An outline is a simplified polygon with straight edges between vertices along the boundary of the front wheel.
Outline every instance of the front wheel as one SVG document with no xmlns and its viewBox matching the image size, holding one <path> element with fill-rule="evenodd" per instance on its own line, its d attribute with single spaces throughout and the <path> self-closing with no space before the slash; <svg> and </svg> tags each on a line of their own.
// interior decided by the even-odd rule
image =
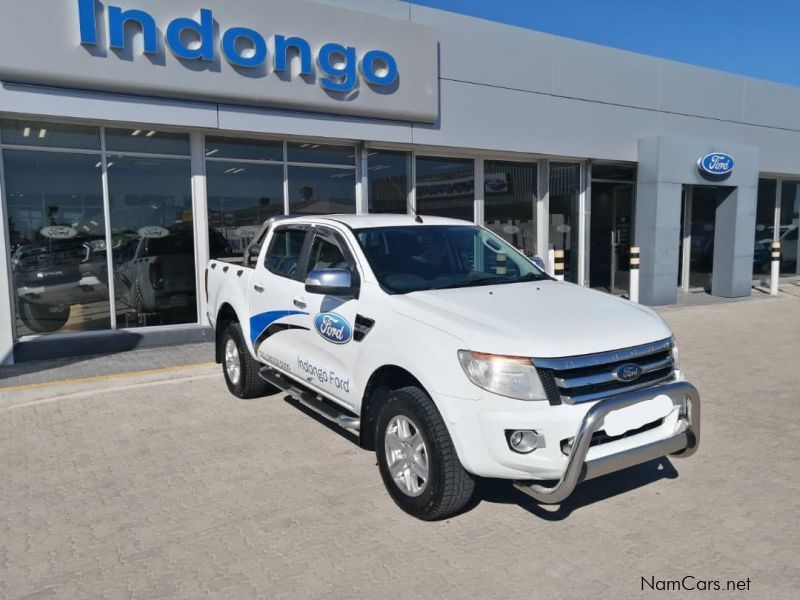
<svg viewBox="0 0 800 600">
<path fill-rule="evenodd" d="M 411 515 L 426 521 L 440 520 L 458 513 L 465 508 L 473 496 L 475 485 L 474 479 L 461 465 L 446 426 L 434 403 L 424 391 L 416 387 L 406 387 L 390 393 L 377 418 L 375 445 L 380 473 L 388 492 L 398 506 Z"/>
<path fill-rule="evenodd" d="M 256 398 L 274 393 L 278 391 L 259 377 L 258 372 L 261 365 L 253 359 L 246 345 L 242 331 L 239 323 L 232 323 L 226 329 L 221 341 L 222 347 L 222 363 L 225 380 L 229 391 L 235 396 L 243 399 Z"/>
</svg>

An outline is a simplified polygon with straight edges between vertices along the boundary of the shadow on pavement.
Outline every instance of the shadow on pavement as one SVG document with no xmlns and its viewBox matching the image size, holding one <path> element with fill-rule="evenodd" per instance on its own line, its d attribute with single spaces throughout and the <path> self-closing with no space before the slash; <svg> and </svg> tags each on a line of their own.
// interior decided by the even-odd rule
<svg viewBox="0 0 800 600">
<path fill-rule="evenodd" d="M 471 501 L 459 514 L 464 514 L 474 509 L 483 502 L 499 504 L 515 504 L 539 518 L 549 521 L 560 521 L 569 517 L 575 510 L 642 487 L 663 479 L 677 479 L 679 475 L 667 456 L 579 484 L 571 496 L 559 505 L 542 505 L 522 492 L 515 489 L 511 481 L 495 479 L 478 479 L 475 495 Z M 318 422 L 339 436 L 356 445 L 360 444 L 358 435 L 342 428 L 302 405 L 291 397 L 281 393 L 280 395 L 285 402 Z"/>
<path fill-rule="evenodd" d="M 472 505 L 466 508 L 466 512 L 483 502 L 509 504 L 516 504 L 538 517 L 548 521 L 560 521 L 565 519 L 578 509 L 653 483 L 662 479 L 676 479 L 679 475 L 668 458 L 664 457 L 579 484 L 571 496 L 559 505 L 542 505 L 522 492 L 515 489 L 510 481 L 502 480 L 480 480 Z"/>
</svg>

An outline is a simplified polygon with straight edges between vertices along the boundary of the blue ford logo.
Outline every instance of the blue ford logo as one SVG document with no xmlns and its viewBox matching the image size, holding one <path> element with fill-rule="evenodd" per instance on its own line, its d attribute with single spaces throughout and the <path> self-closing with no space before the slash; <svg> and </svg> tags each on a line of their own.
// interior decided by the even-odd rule
<svg viewBox="0 0 800 600">
<path fill-rule="evenodd" d="M 642 376 L 643 372 L 642 368 L 636 364 L 624 364 L 615 369 L 612 374 L 616 380 L 625 383 L 631 383 L 637 380 Z"/>
<path fill-rule="evenodd" d="M 335 344 L 347 344 L 352 338 L 352 331 L 351 327 L 345 318 L 335 313 L 330 312 L 316 315 L 314 322 L 315 328 L 319 335 L 328 341 Z"/>
<path fill-rule="evenodd" d="M 701 171 L 706 174 L 716 176 L 721 176 L 730 174 L 734 168 L 734 161 L 733 157 L 727 154 L 718 152 L 708 154 L 698 160 L 698 166 Z"/>
</svg>

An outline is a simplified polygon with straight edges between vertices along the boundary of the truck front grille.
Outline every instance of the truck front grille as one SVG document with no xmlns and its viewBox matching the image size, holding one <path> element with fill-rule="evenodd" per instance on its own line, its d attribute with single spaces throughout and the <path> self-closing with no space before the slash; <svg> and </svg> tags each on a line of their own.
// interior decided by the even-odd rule
<svg viewBox="0 0 800 600">
<path fill-rule="evenodd" d="M 674 379 L 674 368 L 672 354 L 673 339 L 666 339 L 661 341 L 635 347 L 601 353 L 563 358 L 534 359 L 534 363 L 539 373 L 551 404 L 571 404 L 594 401 L 624 392 L 650 387 Z M 620 381 L 615 375 L 618 368 L 626 365 L 635 365 L 641 369 L 641 376 L 631 381 Z"/>
</svg>

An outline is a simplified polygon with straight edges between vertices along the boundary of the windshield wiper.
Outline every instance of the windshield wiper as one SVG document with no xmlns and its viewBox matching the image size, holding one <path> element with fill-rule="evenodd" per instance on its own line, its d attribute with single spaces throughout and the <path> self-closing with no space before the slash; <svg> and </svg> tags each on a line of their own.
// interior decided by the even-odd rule
<svg viewBox="0 0 800 600">
<path fill-rule="evenodd" d="M 451 289 L 486 285 L 500 283 L 504 282 L 502 278 L 494 276 L 495 277 L 484 277 L 465 281 L 436 285 L 426 289 L 432 290 Z"/>
</svg>

